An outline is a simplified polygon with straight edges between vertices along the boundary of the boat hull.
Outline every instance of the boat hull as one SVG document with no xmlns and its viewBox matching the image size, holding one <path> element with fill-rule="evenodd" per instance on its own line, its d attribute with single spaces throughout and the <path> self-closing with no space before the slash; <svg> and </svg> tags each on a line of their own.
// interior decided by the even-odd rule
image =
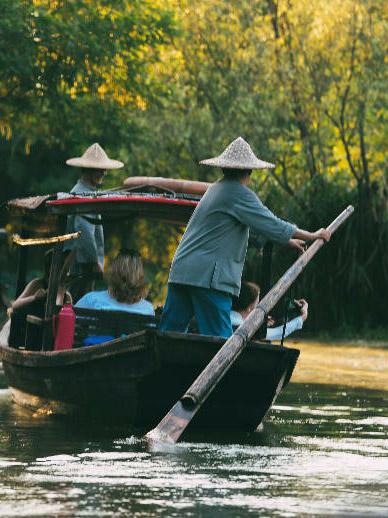
<svg viewBox="0 0 388 518">
<path fill-rule="evenodd" d="M 56 415 L 70 415 L 90 419 L 112 419 L 126 422 L 136 427 L 154 427 L 186 390 L 223 344 L 225 340 L 177 333 L 159 333 L 155 331 L 143 331 L 130 335 L 126 340 L 110 345 L 100 345 L 59 352 L 44 352 L 26 351 L 0 346 L 5 375 L 16 403 L 36 411 Z M 224 429 L 254 431 L 260 424 L 282 388 L 288 383 L 299 355 L 299 350 L 255 342 L 251 342 L 214 390 L 191 423 L 190 429 L 220 428 Z"/>
</svg>

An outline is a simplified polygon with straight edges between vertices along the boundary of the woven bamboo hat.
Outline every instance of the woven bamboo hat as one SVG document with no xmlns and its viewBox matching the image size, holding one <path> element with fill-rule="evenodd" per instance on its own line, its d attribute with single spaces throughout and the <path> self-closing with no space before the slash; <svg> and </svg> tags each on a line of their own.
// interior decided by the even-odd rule
<svg viewBox="0 0 388 518">
<path fill-rule="evenodd" d="M 66 164 L 70 166 L 77 167 L 96 169 L 118 169 L 123 167 L 124 165 L 121 161 L 113 160 L 108 157 L 106 153 L 103 149 L 98 143 L 94 143 L 87 149 L 81 157 L 72 158 L 67 160 Z"/>
<path fill-rule="evenodd" d="M 235 169 L 258 169 L 275 168 L 274 164 L 263 161 L 256 157 L 251 147 L 242 137 L 238 137 L 218 156 L 216 157 L 200 161 L 200 164 L 216 167 Z"/>
</svg>

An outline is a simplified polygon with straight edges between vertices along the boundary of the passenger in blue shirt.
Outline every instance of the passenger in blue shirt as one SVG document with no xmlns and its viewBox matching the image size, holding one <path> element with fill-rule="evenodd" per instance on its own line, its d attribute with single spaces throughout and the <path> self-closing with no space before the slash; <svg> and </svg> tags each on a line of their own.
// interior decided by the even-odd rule
<svg viewBox="0 0 388 518">
<path fill-rule="evenodd" d="M 77 302 L 76 307 L 103 310 L 116 310 L 145 315 L 154 315 L 155 313 L 152 305 L 149 301 L 145 300 L 148 290 L 144 281 L 144 271 L 142 261 L 139 252 L 129 249 L 123 249 L 114 260 L 110 263 L 104 276 L 108 285 L 108 289 L 103 291 L 93 291 L 86 294 Z"/>
<path fill-rule="evenodd" d="M 241 289 L 239 297 L 234 298 L 232 305 L 231 318 L 232 326 L 237 327 L 242 324 L 259 301 L 260 289 L 258 285 L 252 282 L 243 281 L 241 285 Z M 295 301 L 300 307 L 300 315 L 292 319 L 287 322 L 284 337 L 286 337 L 295 331 L 302 329 L 304 321 L 308 318 L 308 303 L 303 299 L 299 300 Z M 283 325 L 275 327 L 269 327 L 273 324 L 273 320 L 269 317 L 266 339 L 272 341 L 281 340 L 283 332 Z"/>
</svg>

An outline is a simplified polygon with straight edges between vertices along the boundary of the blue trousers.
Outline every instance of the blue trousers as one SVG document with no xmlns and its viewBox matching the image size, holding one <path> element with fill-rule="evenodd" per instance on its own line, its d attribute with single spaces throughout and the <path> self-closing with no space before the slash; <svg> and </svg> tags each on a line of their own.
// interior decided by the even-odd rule
<svg viewBox="0 0 388 518">
<path fill-rule="evenodd" d="M 203 288 L 180 284 L 168 284 L 168 292 L 159 329 L 163 331 L 169 331 L 186 332 L 191 318 L 195 316 L 200 334 L 204 335 L 217 336 L 227 338 L 233 334 L 230 315 L 231 311 L 232 299 L 230 294 L 209 288 Z"/>
</svg>

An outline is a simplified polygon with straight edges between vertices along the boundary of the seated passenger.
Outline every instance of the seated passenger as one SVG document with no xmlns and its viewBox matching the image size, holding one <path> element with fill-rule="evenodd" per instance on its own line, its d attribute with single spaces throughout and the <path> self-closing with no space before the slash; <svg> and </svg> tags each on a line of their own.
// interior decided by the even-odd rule
<svg viewBox="0 0 388 518">
<path fill-rule="evenodd" d="M 259 300 L 260 293 L 260 289 L 258 285 L 252 282 L 243 281 L 242 283 L 239 297 L 234 298 L 232 303 L 231 320 L 233 327 L 237 327 L 242 324 L 257 304 Z M 300 315 L 287 322 L 284 337 L 286 337 L 296 330 L 302 329 L 303 323 L 308 318 L 308 303 L 303 299 L 294 301 L 300 309 Z M 283 325 L 275 327 L 268 327 L 267 329 L 266 339 L 272 341 L 277 340 L 281 340 L 283 332 Z M 269 316 L 268 326 L 273 325 L 273 320 Z"/>
<path fill-rule="evenodd" d="M 44 257 L 44 271 L 42 277 L 36 278 L 31 280 L 17 298 L 12 302 L 11 307 L 10 314 L 37 301 L 41 301 L 41 305 L 44 305 L 48 284 L 49 277 L 52 258 L 53 253 L 53 249 L 46 251 Z"/>
<path fill-rule="evenodd" d="M 108 289 L 103 291 L 93 291 L 85 295 L 77 302 L 76 307 L 103 310 L 112 310 L 125 311 L 131 313 L 153 316 L 155 313 L 152 304 L 144 298 L 148 291 L 144 282 L 144 271 L 142 261 L 139 252 L 133 250 L 123 249 L 109 265 L 104 276 L 108 285 Z"/>
<path fill-rule="evenodd" d="M 53 250 L 51 249 L 45 252 L 44 259 L 44 271 L 42 276 L 31 280 L 25 287 L 18 297 L 13 301 L 7 313 L 11 319 L 10 324 L 10 331 L 8 341 L 11 346 L 18 347 L 28 345 L 29 349 L 37 348 L 39 349 L 41 345 L 42 329 L 34 328 L 30 328 L 29 344 L 26 344 L 26 337 L 27 325 L 26 318 L 28 314 L 43 318 L 44 316 L 46 296 Z"/>
</svg>

